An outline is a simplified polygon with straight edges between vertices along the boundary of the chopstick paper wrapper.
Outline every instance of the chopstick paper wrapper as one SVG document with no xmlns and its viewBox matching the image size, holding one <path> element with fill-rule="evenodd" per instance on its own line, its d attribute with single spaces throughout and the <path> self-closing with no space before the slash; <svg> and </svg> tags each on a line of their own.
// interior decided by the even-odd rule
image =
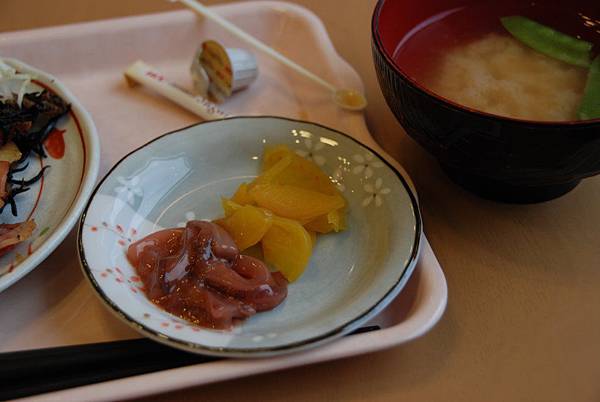
<svg viewBox="0 0 600 402">
<path fill-rule="evenodd" d="M 215 104 L 200 96 L 193 96 L 172 84 L 168 82 L 164 76 L 154 68 L 142 61 L 138 61 L 127 68 L 124 74 L 130 85 L 140 84 L 145 86 L 193 113 L 205 120 L 214 120 L 228 117 L 228 115 L 218 108 Z"/>
</svg>

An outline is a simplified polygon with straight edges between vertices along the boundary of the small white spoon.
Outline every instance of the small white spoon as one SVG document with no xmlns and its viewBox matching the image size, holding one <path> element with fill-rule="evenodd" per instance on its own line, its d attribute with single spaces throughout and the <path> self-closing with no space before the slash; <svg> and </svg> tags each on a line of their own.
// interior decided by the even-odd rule
<svg viewBox="0 0 600 402">
<path fill-rule="evenodd" d="M 275 50 L 212 11 L 204 5 L 194 0 L 169 0 L 172 2 L 179 2 L 183 4 L 201 15 L 205 16 L 242 40 L 253 46 L 264 53 L 308 78 L 327 89 L 331 92 L 334 102 L 339 106 L 344 109 L 355 111 L 363 110 L 367 105 L 367 101 L 363 94 L 356 90 L 344 88 L 337 88 L 332 84 L 318 76 L 284 56 Z"/>
</svg>

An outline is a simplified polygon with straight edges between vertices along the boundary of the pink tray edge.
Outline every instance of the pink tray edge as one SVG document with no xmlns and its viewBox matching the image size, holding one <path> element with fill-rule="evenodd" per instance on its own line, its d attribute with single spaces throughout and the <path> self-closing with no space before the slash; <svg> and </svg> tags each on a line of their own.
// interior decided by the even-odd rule
<svg viewBox="0 0 600 402">
<path fill-rule="evenodd" d="M 434 326 L 441 317 L 446 307 L 447 295 L 446 281 L 440 266 L 427 240 L 424 236 L 418 268 L 421 270 L 420 303 L 409 318 L 398 325 L 380 330 L 347 337 L 330 344 L 304 352 L 272 358 L 245 360 L 226 360 L 200 364 L 135 376 L 23 398 L 17 401 L 55 401 L 68 400 L 105 401 L 135 398 L 242 377 L 251 374 L 258 374 L 378 351 L 405 343 L 422 335 Z"/>
</svg>

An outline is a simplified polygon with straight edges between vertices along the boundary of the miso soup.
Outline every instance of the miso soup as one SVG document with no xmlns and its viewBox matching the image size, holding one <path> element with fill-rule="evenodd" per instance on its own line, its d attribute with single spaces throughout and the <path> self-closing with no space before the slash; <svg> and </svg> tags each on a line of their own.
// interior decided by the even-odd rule
<svg viewBox="0 0 600 402">
<path fill-rule="evenodd" d="M 514 118 L 539 121 L 560 121 L 577 120 L 577 111 L 581 103 L 589 69 L 566 63 L 536 51 L 512 36 L 501 23 L 501 17 L 516 15 L 523 16 L 571 36 L 592 43 L 591 58 L 595 57 L 600 49 L 600 16 L 587 14 L 570 9 L 568 3 L 564 5 L 528 2 L 521 5 L 504 5 L 496 3 L 485 2 L 448 10 L 432 17 L 422 23 L 404 38 L 394 52 L 394 59 L 407 75 L 429 90 L 444 98 L 467 107 L 485 112 Z"/>
</svg>

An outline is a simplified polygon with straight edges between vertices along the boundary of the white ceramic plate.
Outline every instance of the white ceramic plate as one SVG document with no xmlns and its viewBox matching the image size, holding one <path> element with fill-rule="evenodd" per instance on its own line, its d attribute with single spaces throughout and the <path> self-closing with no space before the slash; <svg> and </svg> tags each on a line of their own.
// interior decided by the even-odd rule
<svg viewBox="0 0 600 402">
<path fill-rule="evenodd" d="M 56 94 L 71 105 L 71 111 L 57 123 L 56 129 L 61 130 L 65 145 L 64 156 L 59 159 L 30 156 L 28 168 L 24 172 L 16 174 L 16 178 L 29 178 L 36 175 L 43 166 L 51 165 L 43 179 L 32 185 L 29 191 L 16 196 L 17 216 L 13 216 L 8 205 L 0 216 L 0 222 L 5 223 L 21 222 L 30 218 L 35 220 L 37 226 L 31 238 L 0 258 L 0 292 L 17 281 L 41 263 L 63 240 L 76 223 L 95 185 L 99 164 L 100 147 L 95 126 L 87 112 L 73 95 L 54 77 L 14 59 L 2 60 L 19 71 L 31 74 L 35 77 L 34 83 L 40 90 L 44 87 Z"/>
<path fill-rule="evenodd" d="M 399 293 L 411 274 L 417 259 L 421 229 L 421 220 L 415 197 L 402 175 L 372 151 L 346 135 L 316 124 L 273 117 L 238 117 L 195 125 L 160 137 L 131 153 L 119 162 L 101 182 L 85 210 L 79 229 L 79 251 L 84 273 L 100 297 L 115 314 L 141 333 L 163 343 L 193 352 L 216 355 L 244 357 L 282 353 L 314 346 L 351 332 L 377 314 Z M 258 172 L 264 145 L 285 144 L 316 163 L 338 184 L 349 204 L 348 229 L 340 234 L 320 236 L 313 252 L 310 264 L 301 278 L 290 285 L 287 299 L 274 310 L 257 314 L 230 331 L 217 331 L 196 327 L 160 309 L 145 297 L 135 270 L 126 260 L 125 251 L 130 243 L 161 228 L 180 226 L 190 219 L 212 219 L 222 216 L 219 196 L 232 194 L 241 182 L 251 180 Z"/>
</svg>

